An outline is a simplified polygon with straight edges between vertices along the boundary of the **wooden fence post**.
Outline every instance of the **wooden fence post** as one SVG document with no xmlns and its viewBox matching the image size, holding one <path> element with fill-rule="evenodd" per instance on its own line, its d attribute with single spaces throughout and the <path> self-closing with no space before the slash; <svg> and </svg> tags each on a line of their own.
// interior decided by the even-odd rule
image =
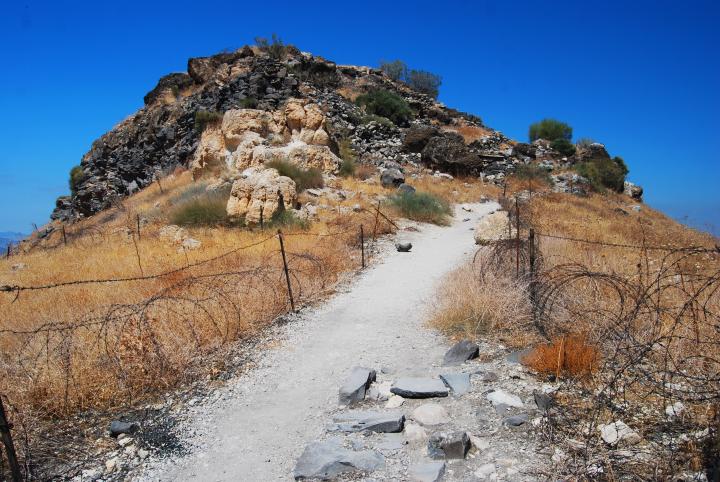
<svg viewBox="0 0 720 482">
<path fill-rule="evenodd" d="M 137 230 L 138 240 L 140 240 L 141 236 L 141 231 L 140 218 L 139 214 L 136 214 L 136 220 Z"/>
<path fill-rule="evenodd" d="M 520 253 L 520 221 L 519 206 L 517 198 L 515 200 L 516 222 L 516 277 L 519 278 L 519 273 L 520 259 L 519 261 Z"/>
<path fill-rule="evenodd" d="M 11 252 L 12 244 L 10 241 L 7 246 L 7 251 L 6 258 L 8 258 L 8 260 L 11 256 Z"/>
<path fill-rule="evenodd" d="M 376 238 L 376 234 L 379 216 L 380 214 L 380 210 L 381 200 L 379 200 L 377 205 L 375 218 L 373 232 L 372 239 L 373 245 L 374 245 Z"/>
<path fill-rule="evenodd" d="M 366 267 L 365 260 L 364 239 L 364 228 L 362 224 L 360 227 L 360 233 L 361 253 L 361 265 L 363 269 Z"/>
<path fill-rule="evenodd" d="M 11 472 L 13 482 L 21 482 L 23 479 L 14 446 L 11 433 L 12 426 L 7 419 L 2 401 L 2 397 L 0 395 L 0 435 L 5 446 L 7 457 Z"/>
<path fill-rule="evenodd" d="M 292 292 L 291 283 L 284 246 L 282 231 L 278 228 L 278 235 L 284 268 L 285 275 L 287 284 L 288 294 L 292 312 L 296 311 Z"/>
<path fill-rule="evenodd" d="M 62 225 L 62 233 L 64 245 L 68 245 L 67 244 L 66 230 L 64 225 Z"/>
</svg>

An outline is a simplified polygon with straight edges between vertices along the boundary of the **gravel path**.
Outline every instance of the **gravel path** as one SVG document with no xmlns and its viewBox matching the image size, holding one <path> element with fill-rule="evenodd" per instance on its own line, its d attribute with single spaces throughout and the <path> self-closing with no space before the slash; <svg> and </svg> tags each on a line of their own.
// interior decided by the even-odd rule
<svg viewBox="0 0 720 482">
<path fill-rule="evenodd" d="M 294 464 L 308 442 L 326 437 L 326 428 L 337 409 L 338 388 L 353 366 L 361 365 L 403 376 L 425 376 L 435 371 L 449 343 L 447 339 L 424 326 L 427 302 L 431 301 L 437 281 L 474 251 L 473 232 L 470 228 L 483 216 L 499 207 L 494 203 L 472 205 L 472 212 L 458 210 L 451 227 L 419 225 L 417 232 L 403 230 L 397 238 L 413 242 L 412 253 L 400 253 L 387 247 L 377 261 L 342 292 L 336 295 L 318 309 L 302 315 L 283 329 L 283 340 L 259 355 L 258 366 L 221 388 L 224 394 L 193 408 L 194 415 L 185 433 L 193 448 L 188 456 L 149 462 L 139 478 L 143 480 L 261 481 L 272 480 L 291 480 Z"/>
</svg>

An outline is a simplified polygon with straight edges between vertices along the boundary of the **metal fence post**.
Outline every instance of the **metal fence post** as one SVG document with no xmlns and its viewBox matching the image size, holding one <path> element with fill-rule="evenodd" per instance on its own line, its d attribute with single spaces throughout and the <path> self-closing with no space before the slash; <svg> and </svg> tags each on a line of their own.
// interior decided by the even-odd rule
<svg viewBox="0 0 720 482">
<path fill-rule="evenodd" d="M 283 236 L 281 231 L 282 230 L 278 229 L 278 236 L 283 263 L 286 280 L 287 284 L 288 295 L 291 307 L 292 312 L 296 311 L 292 292 L 291 283 L 284 246 Z"/>
<path fill-rule="evenodd" d="M 520 259 L 519 261 L 520 253 L 520 221 L 519 206 L 517 198 L 515 200 L 516 222 L 516 277 L 519 278 L 519 273 Z"/>
<path fill-rule="evenodd" d="M 0 395 L 0 434 L 3 444 L 5 445 L 7 457 L 11 472 L 13 482 L 21 482 L 23 479 L 14 446 L 11 433 L 12 426 L 7 419 L 2 401 L 2 397 Z"/>
<path fill-rule="evenodd" d="M 364 240 L 364 228 L 362 224 L 360 227 L 360 234 L 361 254 L 361 265 L 363 269 L 366 267 L 365 259 Z"/>
<path fill-rule="evenodd" d="M 10 241 L 7 246 L 7 251 L 6 258 L 10 259 L 11 253 L 12 244 Z"/>
</svg>

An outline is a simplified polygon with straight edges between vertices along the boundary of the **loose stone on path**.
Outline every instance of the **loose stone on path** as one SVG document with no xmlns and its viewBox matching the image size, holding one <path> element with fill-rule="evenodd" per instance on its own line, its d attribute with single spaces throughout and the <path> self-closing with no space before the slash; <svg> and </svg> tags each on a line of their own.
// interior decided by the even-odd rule
<svg viewBox="0 0 720 482">
<path fill-rule="evenodd" d="M 440 481 L 445 471 L 445 462 L 422 462 L 409 467 L 408 474 L 411 481 L 420 482 L 436 482 Z"/>
<path fill-rule="evenodd" d="M 303 453 L 299 458 L 293 473 L 295 480 L 299 480 L 315 478 L 326 480 L 346 472 L 361 471 L 371 472 L 384 466 L 386 459 L 377 451 L 355 451 L 343 448 L 339 440 L 330 439 L 322 442 L 312 442 L 308 444 Z"/>
<path fill-rule="evenodd" d="M 460 365 L 467 361 L 479 357 L 479 346 L 469 340 L 462 340 L 451 347 L 445 355 L 443 362 L 443 366 L 451 366 Z"/>
<path fill-rule="evenodd" d="M 467 393 L 470 389 L 470 375 L 466 373 L 452 373 L 450 374 L 441 374 L 440 377 L 447 387 L 452 390 L 455 395 L 461 395 Z"/>
<path fill-rule="evenodd" d="M 349 405 L 364 400 L 366 391 L 370 384 L 376 380 L 376 370 L 360 367 L 355 367 L 341 387 L 339 393 L 339 403 L 342 405 Z"/>
<path fill-rule="evenodd" d="M 403 431 L 405 416 L 399 412 L 392 412 L 356 411 L 352 411 L 335 416 L 333 420 L 336 424 L 332 427 L 336 430 L 346 432 L 355 432 L 368 431 L 386 433 L 395 433 Z"/>
<path fill-rule="evenodd" d="M 390 392 L 405 398 L 421 398 L 444 397 L 448 396 L 449 390 L 440 379 L 422 378 L 399 378 L 393 385 Z"/>
</svg>

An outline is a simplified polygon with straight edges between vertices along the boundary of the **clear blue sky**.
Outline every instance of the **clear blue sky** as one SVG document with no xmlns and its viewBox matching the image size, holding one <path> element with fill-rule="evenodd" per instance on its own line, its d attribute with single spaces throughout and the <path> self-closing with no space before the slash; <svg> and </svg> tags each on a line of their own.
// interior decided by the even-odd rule
<svg viewBox="0 0 720 482">
<path fill-rule="evenodd" d="M 206 55 L 252 43 L 253 38 L 277 32 L 286 42 L 341 63 L 376 65 L 380 59 L 404 59 L 409 65 L 439 73 L 443 76 L 440 98 L 447 105 L 479 115 L 487 124 L 516 139 L 525 140 L 529 123 L 547 116 L 561 119 L 573 125 L 575 138 L 591 137 L 606 144 L 612 155 L 622 155 L 631 168 L 630 179 L 646 187 L 646 201 L 676 217 L 687 216 L 697 225 L 720 224 L 719 166 L 720 132 L 720 8 L 717 1 L 616 1 L 580 2 L 524 1 L 302 2 L 226 2 L 204 1 L 47 2 L 11 0 L 0 6 L 0 206 L 0 230 L 29 231 L 31 223 L 45 223 L 57 196 L 67 192 L 67 172 L 88 149 L 92 141 L 142 105 L 142 98 L 165 73 L 185 70 L 188 57 Z"/>
</svg>

